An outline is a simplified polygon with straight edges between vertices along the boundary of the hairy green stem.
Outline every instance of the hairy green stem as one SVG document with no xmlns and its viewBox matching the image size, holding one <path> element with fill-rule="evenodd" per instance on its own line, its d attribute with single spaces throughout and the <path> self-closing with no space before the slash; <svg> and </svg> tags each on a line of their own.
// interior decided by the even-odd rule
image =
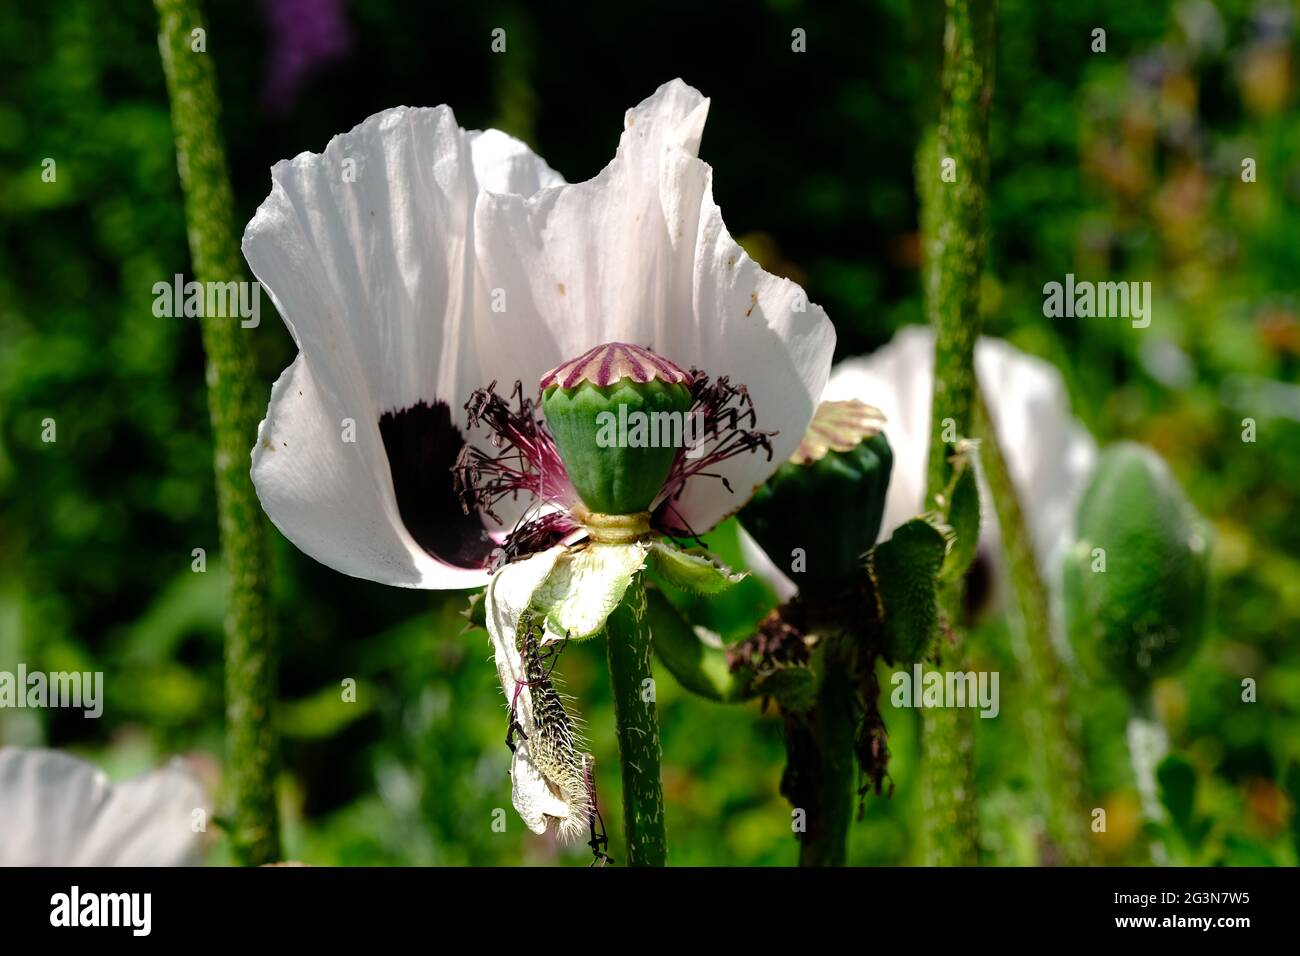
<svg viewBox="0 0 1300 956">
<path fill-rule="evenodd" d="M 972 425 L 975 393 L 974 346 L 979 333 L 980 278 L 986 251 L 986 196 L 988 172 L 988 102 L 991 80 L 991 25 L 977 31 L 975 22 L 989 17 L 987 0 L 948 0 L 944 37 L 943 98 L 938 129 L 919 149 L 917 174 L 925 263 L 924 282 L 927 313 L 936 333 L 934 389 L 928 475 L 932 494 L 947 485 L 947 447 L 955 437 L 969 436 Z"/>
<path fill-rule="evenodd" d="M 968 708 L 940 707 L 923 709 L 922 738 L 923 757 L 922 800 L 925 831 L 922 845 L 924 863 L 929 866 L 972 866 L 978 863 L 979 820 L 975 792 L 974 756 L 974 711 Z M 944 661 L 949 669 L 962 669 L 959 663 Z"/>
<path fill-rule="evenodd" d="M 608 656 L 614 700 L 622 779 L 624 828 L 629 866 L 663 866 L 666 862 L 666 841 L 660 766 L 661 754 L 652 669 L 652 646 L 644 585 L 638 573 L 629 586 L 621 604 L 610 616 L 606 625 Z"/>
<path fill-rule="evenodd" d="M 814 705 L 809 711 L 785 714 L 785 742 L 788 761 L 781 789 L 795 808 L 804 812 L 804 827 L 798 834 L 800 846 L 799 866 L 842 866 L 846 863 L 848 833 L 852 816 L 855 766 L 854 738 L 858 717 L 848 663 L 837 646 L 841 641 L 833 638 L 823 642 L 826 646 L 821 668 L 822 675 Z"/>
<path fill-rule="evenodd" d="M 1068 674 L 1052 642 L 1052 624 L 1049 592 L 1042 578 L 1018 496 L 982 394 L 977 394 L 976 433 L 981 439 L 981 460 L 997 513 L 1004 553 L 1019 612 L 1021 651 L 1030 698 L 1025 710 L 1039 792 L 1045 797 L 1047 834 L 1057 859 L 1043 861 L 1085 866 L 1093 861 L 1089 819 L 1085 806 L 1085 767 L 1075 725 L 1069 707 L 1070 688 Z"/>
<path fill-rule="evenodd" d="M 925 262 L 924 282 L 927 313 L 936 332 L 932 423 L 928 476 L 929 501 L 945 489 L 949 476 L 949 445 L 957 438 L 971 435 L 976 388 L 973 350 L 979 329 L 980 278 L 986 252 L 986 197 L 988 173 L 988 118 L 993 76 L 993 0 L 946 0 L 940 113 L 937 130 L 918 149 L 917 177 Z M 926 860 L 934 865 L 971 865 L 977 862 L 978 816 L 975 801 L 973 713 L 965 708 L 923 710 L 923 800 L 926 810 Z M 935 651 L 947 669 L 964 670 L 964 639 L 959 630 L 963 585 L 958 581 L 940 593 L 942 615 L 952 632 L 936 637 Z"/>
<path fill-rule="evenodd" d="M 208 399 L 213 436 L 221 549 L 229 580 L 229 600 L 226 618 L 227 775 L 234 802 L 232 839 L 237 857 L 246 864 L 258 865 L 279 859 L 279 828 L 275 789 L 278 754 L 271 710 L 275 694 L 275 653 L 269 586 L 269 532 L 249 477 L 249 455 L 267 395 L 256 377 L 253 344 L 239 317 L 204 316 L 200 322 L 207 364 Z M 247 279 L 235 237 L 232 196 L 219 126 L 219 103 L 214 66 L 206 49 L 207 37 L 197 0 L 154 0 L 160 23 L 159 45 L 169 93 L 180 180 L 184 192 L 190 250 L 196 278 L 202 283 L 238 281 Z"/>
</svg>

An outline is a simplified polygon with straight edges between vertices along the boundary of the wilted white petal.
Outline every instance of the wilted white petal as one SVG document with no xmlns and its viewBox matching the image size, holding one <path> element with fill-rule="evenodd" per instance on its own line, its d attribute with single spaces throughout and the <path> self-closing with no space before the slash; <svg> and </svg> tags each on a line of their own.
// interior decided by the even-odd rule
<svg viewBox="0 0 1300 956">
<path fill-rule="evenodd" d="M 476 243 L 487 286 L 504 297 L 506 314 L 482 313 L 476 336 L 485 371 L 502 380 L 536 381 L 551 368 L 603 342 L 622 341 L 647 346 L 683 367 L 697 366 L 712 377 L 727 376 L 750 389 L 761 429 L 778 431 L 771 460 L 761 453 L 734 456 L 714 469 L 730 480 L 734 494 L 713 478 L 691 480 L 678 506 L 679 518 L 701 533 L 744 504 L 751 492 L 795 449 L 808 423 L 829 372 L 835 334 L 822 309 L 809 303 L 799 286 L 765 272 L 731 239 L 712 196 L 712 169 L 696 157 L 709 101 L 682 81 L 672 81 L 627 114 L 616 158 L 593 180 L 524 195 L 483 195 L 476 217 Z"/>
<path fill-rule="evenodd" d="M 534 605 L 546 612 L 546 627 L 552 638 L 586 638 L 598 633 L 621 600 L 634 574 L 644 567 L 647 545 L 639 541 L 628 544 L 591 543 L 563 554 L 534 596 Z"/>
<path fill-rule="evenodd" d="M 522 735 L 516 737 L 511 769 L 513 805 L 530 829 L 537 833 L 545 832 L 550 818 L 558 822 L 568 817 L 569 809 L 530 758 L 527 743 L 534 734 L 531 693 L 528 685 L 525 663 L 518 649 L 516 636 L 520 617 L 530 606 L 534 594 L 566 550 L 562 547 L 557 547 L 524 560 L 508 564 L 495 574 L 486 591 L 485 617 L 499 678 L 507 707 L 522 729 Z"/>
<path fill-rule="evenodd" d="M 512 791 L 512 804 L 528 828 L 535 834 L 543 834 L 551 825 L 567 819 L 570 814 L 570 808 L 552 789 L 534 763 L 530 755 L 528 741 L 519 739 L 516 743 L 511 763 Z"/>
<path fill-rule="evenodd" d="M 201 862 L 203 831 L 195 832 L 196 810 L 202 811 L 204 822 L 210 819 L 211 805 L 201 785 L 180 761 L 122 783 L 113 784 L 96 765 L 52 750 L 0 748 L 0 866 L 164 866 L 195 865 Z"/>
</svg>

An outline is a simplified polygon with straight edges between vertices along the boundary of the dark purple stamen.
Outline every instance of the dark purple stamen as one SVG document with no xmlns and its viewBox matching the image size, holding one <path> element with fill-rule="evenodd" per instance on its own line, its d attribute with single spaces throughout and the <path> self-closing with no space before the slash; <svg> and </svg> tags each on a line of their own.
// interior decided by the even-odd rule
<svg viewBox="0 0 1300 956">
<path fill-rule="evenodd" d="M 704 437 L 702 454 L 688 459 L 686 448 L 679 450 L 665 484 L 663 497 L 652 519 L 652 525 L 667 534 L 698 537 L 674 507 L 688 480 L 696 476 L 717 478 L 730 493 L 736 493 L 727 478 L 711 469 L 728 458 L 762 449 L 770 461 L 773 454 L 771 439 L 778 433 L 755 429 L 757 421 L 752 399 L 744 385 L 732 385 L 726 375 L 712 381 L 700 370 L 692 368 L 692 400 L 691 415 L 700 417 Z"/>
<path fill-rule="evenodd" d="M 474 392 L 466 404 L 469 428 L 483 426 L 490 432 L 490 445 L 499 450 L 495 455 L 466 443 L 452 468 L 453 480 L 464 511 L 471 514 L 476 508 L 501 523 L 493 507 L 505 497 L 516 498 L 522 492 L 531 496 L 537 505 L 553 505 L 559 510 L 520 519 L 499 551 L 493 567 L 554 547 L 580 527 L 568 512 L 578 502 L 559 455 L 534 402 L 524 397 L 522 383 L 517 381 L 512 394 L 517 407 L 513 408 L 495 392 L 495 382 Z"/>
<path fill-rule="evenodd" d="M 504 498 L 528 493 L 539 506 L 553 508 L 539 515 L 533 510 L 517 523 L 498 552 L 494 567 L 560 544 L 583 527 L 571 512 L 582 506 L 536 403 L 524 396 L 522 383 L 517 381 L 511 394 L 513 406 L 498 395 L 494 383 L 473 393 L 465 406 L 470 428 L 484 426 L 489 432 L 494 454 L 466 443 L 451 472 L 466 515 L 477 509 L 501 523 L 493 508 Z M 752 401 L 744 385 L 732 385 L 725 375 L 714 381 L 695 368 L 688 376 L 692 395 L 691 417 L 700 422 L 701 441 L 692 448 L 679 448 L 649 523 L 655 532 L 674 537 L 699 537 L 675 507 L 689 478 L 716 477 L 733 494 L 734 490 L 725 476 L 714 470 L 718 464 L 735 455 L 763 450 L 771 460 L 773 432 L 758 430 Z M 583 362 L 597 357 L 589 353 L 555 371 L 576 374 Z"/>
<path fill-rule="evenodd" d="M 514 410 L 496 392 L 494 382 L 485 388 L 476 390 L 465 405 L 470 429 L 482 425 L 488 429 L 492 446 L 501 450 L 495 456 L 469 444 L 462 449 L 453 469 L 462 504 L 467 513 L 476 506 L 495 520 L 501 520 L 492 508 L 505 497 L 517 497 L 520 492 L 528 492 L 541 503 L 555 504 L 568 509 L 577 500 L 553 441 L 533 401 L 524 397 L 522 383 L 517 381 L 512 394 L 517 406 Z"/>
</svg>

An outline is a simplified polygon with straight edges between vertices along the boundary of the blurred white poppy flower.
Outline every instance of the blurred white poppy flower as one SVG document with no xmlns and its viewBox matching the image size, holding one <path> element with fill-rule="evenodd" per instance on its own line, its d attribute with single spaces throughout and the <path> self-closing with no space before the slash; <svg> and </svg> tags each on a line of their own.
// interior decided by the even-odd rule
<svg viewBox="0 0 1300 956">
<path fill-rule="evenodd" d="M 975 351 L 976 372 L 1012 479 L 1016 485 L 1037 559 L 1049 582 L 1073 536 L 1073 514 L 1097 457 L 1096 442 L 1071 414 L 1064 379 L 1050 363 L 1022 352 L 1000 339 L 980 338 Z M 885 415 L 884 431 L 892 449 L 894 462 L 878 541 L 888 539 L 898 526 L 924 511 L 933 387 L 934 341 L 930 327 L 911 326 L 901 329 L 890 343 L 868 356 L 847 359 L 835 367 L 822 399 L 829 401 L 856 399 L 877 407 Z M 741 528 L 741 542 L 748 565 L 773 587 L 783 601 L 793 596 L 797 588 Z M 981 478 L 981 547 L 999 553 L 997 520 L 988 488 Z"/>
<path fill-rule="evenodd" d="M 652 507 L 654 530 L 703 533 L 736 509 L 798 445 L 829 373 L 835 331 L 796 284 L 764 272 L 729 235 L 712 195 L 712 169 L 696 157 L 709 101 L 682 81 L 672 81 L 627 114 L 616 156 L 594 179 L 570 185 L 520 141 L 497 131 L 462 131 L 449 108 L 387 110 L 331 141 L 322 154 L 305 153 L 274 166 L 272 191 L 244 232 L 243 253 L 278 308 L 301 351 L 277 382 L 252 455 L 252 477 L 262 504 L 277 527 L 304 552 L 344 573 L 394 585 L 431 588 L 482 586 L 499 557 L 541 552 L 581 525 L 566 519 L 572 491 L 531 399 L 545 372 L 579 368 L 590 351 L 616 342 L 643 347 L 642 366 L 664 358 L 677 369 L 699 368 L 689 381 L 727 383 L 752 401 L 750 445 L 715 447 L 701 464 L 682 462 Z M 487 487 L 456 488 L 452 475 L 467 442 L 477 455 L 466 475 L 495 469 Z M 484 390 L 519 383 L 517 410 Z M 735 454 L 760 443 L 772 454 Z M 702 470 L 723 480 L 684 480 Z M 492 434 L 470 434 L 470 425 L 486 425 Z"/>
<path fill-rule="evenodd" d="M 177 866 L 201 864 L 204 832 L 195 829 L 196 810 L 201 811 L 206 825 L 212 809 L 202 786 L 180 761 L 116 785 L 94 764 L 52 750 L 0 747 L 0 866 Z"/>
</svg>

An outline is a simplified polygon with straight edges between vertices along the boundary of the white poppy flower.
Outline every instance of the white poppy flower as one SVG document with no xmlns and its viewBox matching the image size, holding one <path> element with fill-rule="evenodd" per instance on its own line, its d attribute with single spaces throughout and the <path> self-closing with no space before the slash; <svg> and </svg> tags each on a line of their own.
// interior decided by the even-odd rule
<svg viewBox="0 0 1300 956">
<path fill-rule="evenodd" d="M 301 550 L 344 573 L 400 586 L 442 588 L 489 586 L 484 609 L 509 712 L 515 806 L 531 829 L 574 836 L 592 824 L 591 760 L 540 662 L 547 643 L 596 634 L 648 557 L 650 534 L 699 535 L 739 508 L 799 443 L 829 374 L 835 331 L 796 284 L 764 272 L 728 234 L 712 194 L 712 169 L 696 157 L 709 103 L 699 92 L 675 80 L 628 113 L 615 158 L 593 179 L 570 186 L 521 143 L 499 132 L 462 131 L 449 108 L 388 110 L 331 141 L 322 155 L 305 153 L 272 169 L 273 190 L 245 231 L 243 252 L 289 326 L 300 355 L 276 383 L 252 456 L 252 479 L 268 516 Z M 591 429 L 591 402 L 622 401 L 621 395 L 701 425 L 695 441 L 639 457 L 635 440 L 610 449 Z M 674 548 L 654 552 L 670 573 L 727 577 L 728 572 Z M 582 550 L 556 547 L 588 538 Z"/>
<path fill-rule="evenodd" d="M 1050 363 L 1021 352 L 1001 339 L 980 338 L 975 351 L 976 372 L 1013 482 L 1018 491 L 1037 560 L 1049 577 L 1073 538 L 1073 514 L 1097 456 L 1095 441 L 1070 412 L 1068 395 L 1060 373 Z M 878 540 L 887 540 L 898 526 L 924 511 L 933 388 L 934 340 L 931 328 L 911 325 L 899 331 L 890 343 L 868 356 L 847 359 L 835 367 L 822 398 L 828 401 L 855 399 L 874 405 L 885 415 L 884 431 L 891 447 L 894 461 Z M 742 548 L 750 567 L 773 586 L 782 600 L 787 600 L 798 590 L 741 528 Z M 989 550 L 998 551 L 997 520 L 988 488 L 981 479 L 982 542 Z"/>
<path fill-rule="evenodd" d="M 449 108 L 387 110 L 331 141 L 322 154 L 306 153 L 274 166 L 272 191 L 245 230 L 244 255 L 284 318 L 300 350 L 296 361 L 277 381 L 252 454 L 252 477 L 262 504 L 277 527 L 304 552 L 344 573 L 394 585 L 437 589 L 484 585 L 494 558 L 537 552 L 582 529 L 566 516 L 575 505 L 573 491 L 531 401 L 543 376 L 610 342 L 645 347 L 631 361 L 650 367 L 661 357 L 677 369 L 697 368 L 688 380 L 698 389 L 711 380 L 713 412 L 744 411 L 745 387 L 754 413 L 738 444 L 721 437 L 698 462 L 680 456 L 653 507 L 653 530 L 703 533 L 737 508 L 797 446 L 828 376 L 835 335 L 823 312 L 793 283 L 766 273 L 730 238 L 712 194 L 712 169 L 696 157 L 709 101 L 681 81 L 672 81 L 627 114 L 615 160 L 590 181 L 568 185 L 522 143 L 498 131 L 462 131 Z M 521 383 L 515 409 L 483 388 Z M 459 461 L 468 510 L 466 514 L 451 473 Z"/>
<path fill-rule="evenodd" d="M 201 864 L 203 832 L 194 830 L 195 810 L 210 818 L 211 806 L 202 786 L 180 761 L 125 782 L 114 785 L 96 765 L 52 750 L 0 747 L 0 866 L 171 866 Z"/>
</svg>

